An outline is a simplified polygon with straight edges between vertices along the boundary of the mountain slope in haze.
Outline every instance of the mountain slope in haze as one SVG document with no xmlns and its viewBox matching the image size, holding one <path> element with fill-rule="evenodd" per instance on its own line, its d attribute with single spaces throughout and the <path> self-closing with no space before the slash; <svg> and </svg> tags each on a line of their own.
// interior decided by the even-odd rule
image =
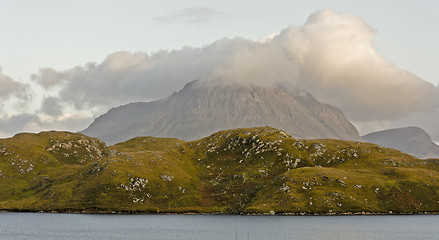
<svg viewBox="0 0 439 240">
<path fill-rule="evenodd" d="M 369 143 L 329 139 L 297 140 L 282 131 L 268 127 L 223 130 L 202 139 L 188 142 L 173 138 L 139 137 L 108 147 L 100 140 L 75 133 L 59 132 L 45 132 L 38 134 L 20 134 L 10 139 L 0 139 L 0 211 L 41 211 L 97 213 L 102 212 L 186 213 L 271 214 L 322 214 L 371 213 L 419 213 L 439 211 L 439 160 L 422 160 L 396 150 Z"/>
<path fill-rule="evenodd" d="M 325 138 L 355 140 L 362 141 L 355 127 L 348 121 L 340 110 L 332 106 L 320 103 L 308 93 L 291 94 L 280 88 L 249 87 L 238 85 L 221 85 L 209 86 L 205 83 L 195 81 L 187 84 L 181 91 L 175 93 L 169 97 L 158 101 L 133 103 L 125 105 L 112 109 L 107 113 L 97 118 L 88 128 L 81 132 L 86 135 L 99 138 L 110 144 L 120 142 L 138 136 L 173 137 L 186 140 L 192 140 L 207 136 L 219 130 L 246 127 L 269 126 L 282 129 L 295 137 L 308 139 Z"/>
<path fill-rule="evenodd" d="M 407 127 L 403 128 L 398 128 L 375 132 L 368 134 L 363 137 L 366 141 L 387 147 L 396 149 L 420 158 L 439 158 L 439 146 L 434 143 L 431 139 L 427 132 L 420 128 L 416 127 Z"/>
</svg>

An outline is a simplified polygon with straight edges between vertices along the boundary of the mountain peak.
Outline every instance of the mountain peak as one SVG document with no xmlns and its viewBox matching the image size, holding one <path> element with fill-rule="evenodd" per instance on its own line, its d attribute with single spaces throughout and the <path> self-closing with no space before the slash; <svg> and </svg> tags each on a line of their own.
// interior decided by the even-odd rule
<svg viewBox="0 0 439 240">
<path fill-rule="evenodd" d="M 308 93 L 303 93 L 292 94 L 279 87 L 265 87 L 241 85 L 218 81 L 211 84 L 200 81 L 192 81 L 184 86 L 181 90 L 162 100 L 121 106 L 112 110 L 95 120 L 95 122 L 82 132 L 90 136 L 98 137 L 111 144 L 126 140 L 138 136 L 173 137 L 188 140 L 198 139 L 209 135 L 217 131 L 235 128 L 269 126 L 284 130 L 296 138 L 331 138 L 361 141 L 358 131 L 345 117 L 341 111 L 333 106 L 322 104 Z"/>
</svg>

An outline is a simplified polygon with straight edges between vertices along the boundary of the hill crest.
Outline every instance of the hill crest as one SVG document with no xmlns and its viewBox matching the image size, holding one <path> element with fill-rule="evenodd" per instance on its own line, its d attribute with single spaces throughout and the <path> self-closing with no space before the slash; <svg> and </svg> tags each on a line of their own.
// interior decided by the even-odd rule
<svg viewBox="0 0 439 240">
<path fill-rule="evenodd" d="M 329 139 L 307 140 L 293 138 L 283 131 L 269 127 L 259 127 L 227 130 L 221 131 L 204 138 L 188 142 L 173 138 L 139 137 L 108 147 L 96 140 L 79 134 L 51 132 L 40 134 L 24 134 L 8 139 L 0 139 L 0 149 L 7 149 L 0 156 L 0 210 L 21 211 L 90 212 L 198 213 L 248 214 L 331 214 L 366 213 L 414 213 L 439 211 L 439 160 L 421 160 L 404 153 L 369 143 Z M 103 154 L 99 157 L 84 159 L 84 154 L 75 155 L 76 145 L 90 149 L 86 139 L 98 148 Z M 54 155 L 51 149 L 56 145 L 64 146 Z M 65 161 L 63 152 L 70 156 Z M 33 165 L 28 172 L 29 163 Z"/>
</svg>

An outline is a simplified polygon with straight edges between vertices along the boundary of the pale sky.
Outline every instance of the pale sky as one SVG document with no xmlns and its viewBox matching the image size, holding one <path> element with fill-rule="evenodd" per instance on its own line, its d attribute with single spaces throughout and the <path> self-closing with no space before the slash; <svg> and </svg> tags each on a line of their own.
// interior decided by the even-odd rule
<svg viewBox="0 0 439 240">
<path fill-rule="evenodd" d="M 439 85 L 439 71 L 437 67 L 439 60 L 439 13 L 439 1 L 431 0 L 417 1 L 413 0 L 387 1 L 370 0 L 364 1 L 341 0 L 325 1 L 232 1 L 228 0 L 216 1 L 204 1 L 194 0 L 188 1 L 170 0 L 156 1 L 134 0 L 81 0 L 69 1 L 51 0 L 0 0 L 0 82 L 8 82 L 9 86 L 0 88 L 0 126 L 0 137 L 10 135 L 18 131 L 35 131 L 51 129 L 77 131 L 83 129 L 98 115 L 103 113 L 113 106 L 107 104 L 105 108 L 78 109 L 69 103 L 57 99 L 58 91 L 62 91 L 61 86 L 45 88 L 31 80 L 31 75 L 42 76 L 41 69 L 51 68 L 53 75 L 76 71 L 75 66 L 85 67 L 89 62 L 99 67 L 114 52 L 126 51 L 136 54 L 135 58 L 143 60 L 145 54 L 160 56 L 160 50 L 177 50 L 176 56 L 183 47 L 205 47 L 221 39 L 239 37 L 253 41 L 257 41 L 270 34 L 276 34 L 292 25 L 302 27 L 312 13 L 324 9 L 329 9 L 337 13 L 348 13 L 358 17 L 377 32 L 372 41 L 376 53 L 384 59 L 430 83 Z M 367 131 L 417 122 L 416 117 L 407 117 L 397 123 L 379 120 L 363 123 L 359 130 L 363 135 Z M 7 89 L 14 91 L 14 95 L 6 93 Z M 434 121 L 430 120 L 425 125 L 431 126 Z M 439 116 L 434 112 L 427 116 Z M 134 56 L 128 56 L 131 62 Z M 435 138 L 439 140 L 439 131 Z M 119 62 L 122 55 L 117 55 Z M 19 98 L 27 98 L 21 102 Z"/>
<path fill-rule="evenodd" d="M 0 0 L 0 64 L 4 73 L 19 81 L 25 81 L 42 66 L 61 70 L 91 62 L 100 62 L 109 54 L 120 50 L 153 52 L 163 49 L 178 49 L 184 46 L 201 46 L 222 38 L 238 36 L 255 40 L 282 29 L 291 24 L 299 25 L 305 22 L 309 14 L 321 9 L 328 8 L 338 12 L 348 12 L 360 17 L 379 32 L 374 41 L 376 49 L 384 58 L 430 82 L 437 84 L 439 80 L 437 65 L 439 61 L 439 13 L 439 2 L 434 0 L 406 0 L 384 1 L 379 0 L 351 1 L 311 1 L 232 1 L 228 0 L 216 1 L 188 1 L 102 0 L 37 0 Z M 210 10 L 194 12 L 192 16 L 184 16 L 185 11 L 196 8 Z"/>
</svg>

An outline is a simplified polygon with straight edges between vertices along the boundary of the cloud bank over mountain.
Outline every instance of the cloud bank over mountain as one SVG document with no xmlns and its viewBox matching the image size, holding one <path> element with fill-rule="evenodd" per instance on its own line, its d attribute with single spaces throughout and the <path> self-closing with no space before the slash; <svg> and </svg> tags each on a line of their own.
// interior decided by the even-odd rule
<svg viewBox="0 0 439 240">
<path fill-rule="evenodd" d="M 63 71 L 57 71 L 49 68 L 43 69 L 33 77 L 39 84 L 48 89 L 56 85 L 60 86 L 59 98 L 63 101 L 71 103 L 78 109 L 98 105 L 113 106 L 134 101 L 157 99 L 165 96 L 179 89 L 186 83 L 196 79 L 207 81 L 219 79 L 247 84 L 262 85 L 281 84 L 288 88 L 308 91 L 322 101 L 339 107 L 354 120 L 391 119 L 401 117 L 410 113 L 426 111 L 435 107 L 438 102 L 438 88 L 407 71 L 398 68 L 378 55 L 373 46 L 373 41 L 376 31 L 359 18 L 350 14 L 336 13 L 329 10 L 322 10 L 311 15 L 303 26 L 289 26 L 271 39 L 264 42 L 258 42 L 240 38 L 223 39 L 200 48 L 188 47 L 179 50 L 158 52 L 153 54 L 141 53 L 119 52 L 111 54 L 100 64 L 92 64 Z"/>
<path fill-rule="evenodd" d="M 435 112 L 439 105 L 439 88 L 421 79 L 408 71 L 400 69 L 377 54 L 373 45 L 373 39 L 377 32 L 358 17 L 347 13 L 337 13 L 330 10 L 321 10 L 311 15 L 303 26 L 291 25 L 277 34 L 273 34 L 261 41 L 254 41 L 237 37 L 222 39 L 202 47 L 185 47 L 179 50 L 163 51 L 152 53 L 138 52 L 134 53 L 122 51 L 110 54 L 102 63 L 92 63 L 61 71 L 45 67 L 31 77 L 43 89 L 56 93 L 45 99 L 41 111 L 51 116 L 60 116 L 64 111 L 63 107 L 70 106 L 77 110 L 94 109 L 106 109 L 131 102 L 154 100 L 165 97 L 180 89 L 188 82 L 196 80 L 225 84 L 229 82 L 262 86 L 280 85 L 292 91 L 301 90 L 308 91 L 320 101 L 337 106 L 354 122 L 367 122 L 392 121 L 415 114 Z M 11 89 L 15 86 L 13 80 L 0 80 L 9 81 Z M 4 95 L 0 89 L 0 99 Z"/>
</svg>

